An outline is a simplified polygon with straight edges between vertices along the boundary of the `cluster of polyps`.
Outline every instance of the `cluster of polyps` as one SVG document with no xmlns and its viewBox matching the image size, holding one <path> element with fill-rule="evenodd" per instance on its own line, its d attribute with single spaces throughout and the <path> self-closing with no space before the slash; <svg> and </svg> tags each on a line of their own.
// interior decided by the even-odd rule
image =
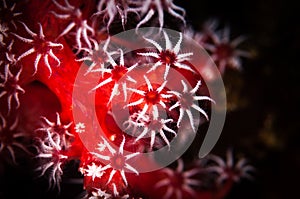
<svg viewBox="0 0 300 199">
<path fill-rule="evenodd" d="M 62 166 L 68 159 L 66 152 L 70 145 L 68 137 L 73 135 L 69 133 L 69 129 L 72 123 L 65 124 L 65 125 L 61 123 L 60 114 L 56 113 L 57 117 L 55 122 L 49 121 L 46 117 L 42 117 L 43 121 L 44 121 L 41 128 L 36 129 L 37 133 L 43 133 L 38 139 L 38 155 L 35 157 L 41 159 L 41 165 L 36 170 L 41 172 L 40 176 L 44 176 L 48 169 L 50 170 L 49 179 L 49 186 L 53 186 L 53 187 L 57 186 L 59 188 L 59 184 L 61 180 L 61 177 L 63 173 Z"/>
<path fill-rule="evenodd" d="M 91 194 L 95 196 L 101 189 L 102 193 L 111 194 L 116 197 L 117 193 L 121 193 L 121 190 L 129 184 L 124 171 L 128 171 L 138 175 L 139 171 L 132 165 L 127 162 L 132 158 L 138 160 L 140 152 L 149 151 L 154 151 L 167 145 L 170 153 L 172 153 L 171 143 L 173 138 L 177 137 L 177 132 L 180 127 L 182 122 L 188 117 L 192 128 L 196 133 L 195 122 L 195 115 L 190 109 L 198 112 L 208 119 L 209 115 L 197 102 L 201 100 L 214 101 L 208 96 L 201 96 L 199 90 L 201 83 L 199 79 L 195 85 L 191 86 L 189 80 L 177 79 L 172 81 L 170 73 L 178 69 L 185 71 L 192 76 L 196 73 L 188 62 L 193 56 L 192 52 L 182 53 L 181 47 L 183 39 L 182 33 L 178 33 L 178 38 L 175 42 L 174 48 L 169 36 L 166 32 L 162 32 L 164 36 L 165 46 L 161 46 L 158 42 L 148 38 L 144 39 L 155 47 L 151 49 L 147 48 L 132 56 L 138 61 L 132 65 L 127 63 L 128 59 L 121 48 L 111 52 L 108 51 L 109 47 L 107 40 L 105 46 L 104 57 L 99 64 L 94 64 L 98 61 L 94 55 L 98 52 L 89 52 L 85 55 L 84 60 L 92 61 L 91 66 L 85 66 L 84 76 L 92 76 L 96 73 L 100 79 L 97 84 L 91 86 L 90 90 L 85 94 L 106 92 L 109 95 L 107 101 L 100 96 L 95 98 L 101 100 L 101 104 L 106 105 L 108 110 L 117 102 L 125 106 L 120 107 L 129 111 L 129 116 L 121 119 L 122 126 L 128 126 L 125 130 L 121 129 L 122 140 L 117 150 L 108 142 L 113 142 L 115 138 L 101 136 L 98 146 L 90 153 L 93 157 L 88 160 L 89 164 L 82 164 L 80 170 L 88 180 L 86 182 L 86 186 L 91 188 Z M 129 147 L 128 140 L 133 140 L 134 145 L 138 143 L 144 146 L 144 151 L 127 154 L 124 153 L 124 146 Z M 87 131 L 81 127 L 89 128 L 87 124 L 78 122 L 74 130 L 88 136 Z M 184 87 L 175 89 L 169 89 L 169 82 L 176 81 Z M 148 62 L 146 67 L 141 60 L 145 57 L 150 57 L 154 61 L 153 65 Z M 111 110 L 110 114 L 117 120 L 119 119 L 118 112 Z M 144 73 L 139 73 L 138 77 L 132 71 L 143 69 Z M 134 132 L 132 136 L 126 135 L 126 131 Z M 153 81 L 152 75 L 161 76 Z M 165 112 L 173 112 L 174 116 L 170 116 Z M 163 75 L 157 71 L 164 69 Z M 115 60 L 113 55 L 120 55 Z M 120 179 L 119 183 L 115 183 L 116 179 Z M 106 134 L 112 134 L 110 131 Z"/>
<path fill-rule="evenodd" d="M 81 159 L 81 164 L 79 169 L 84 176 L 84 188 L 88 191 L 87 198 L 124 198 L 135 197 L 136 190 L 130 191 L 131 181 L 127 171 L 136 174 L 140 173 L 130 161 L 137 159 L 145 151 L 154 151 L 165 146 L 172 152 L 172 142 L 178 134 L 178 129 L 187 124 L 191 130 L 185 134 L 196 132 L 197 120 L 195 112 L 203 116 L 208 122 L 209 116 L 207 108 L 202 106 L 203 101 L 209 103 L 214 102 L 207 94 L 201 95 L 200 89 L 206 86 L 199 78 L 195 78 L 196 70 L 189 62 L 194 57 L 193 53 L 182 50 L 183 35 L 179 33 L 176 42 L 171 42 L 168 33 L 161 30 L 167 23 L 166 14 L 180 22 L 185 30 L 185 10 L 173 4 L 173 0 L 101 0 L 96 3 L 93 11 L 86 16 L 85 9 L 72 4 L 67 0 L 49 0 L 50 10 L 43 10 L 42 15 L 35 17 L 41 21 L 32 21 L 32 25 L 20 15 L 24 10 L 19 11 L 22 5 L 2 0 L 0 11 L 8 18 L 0 20 L 0 98 L 1 102 L 0 119 L 0 154 L 9 153 L 13 161 L 17 162 L 16 154 L 18 150 L 30 154 L 23 141 L 31 135 L 37 142 L 35 158 L 39 160 L 37 168 L 41 175 L 47 175 L 51 185 L 59 187 L 65 164 L 72 159 Z M 78 121 L 72 129 L 71 106 L 68 99 L 74 86 L 72 81 L 81 61 L 91 62 L 84 75 L 100 74 L 101 80 L 86 91 L 87 95 L 97 91 L 108 94 L 109 98 L 104 104 L 109 111 L 114 99 L 119 97 L 120 92 L 123 96 L 124 108 L 129 110 L 130 115 L 120 123 L 126 127 L 120 136 L 107 131 L 108 137 L 102 136 L 93 152 L 88 152 L 78 138 L 79 135 L 89 133 L 87 124 Z M 37 80 L 48 86 L 61 102 L 62 110 L 50 110 L 57 116 L 55 123 L 48 117 L 42 117 L 43 122 L 41 127 L 37 127 L 35 133 L 18 131 L 22 128 L 16 113 L 28 104 L 19 99 L 19 94 L 24 94 L 29 83 L 27 79 Z M 108 47 L 110 40 L 109 30 L 118 22 L 125 30 L 129 16 L 138 34 L 141 27 L 150 24 L 157 25 L 165 41 L 164 46 L 145 35 L 144 40 L 152 47 L 140 51 L 129 60 L 121 48 L 110 52 Z M 216 27 L 215 23 L 206 25 L 203 35 L 195 34 L 194 38 L 209 51 L 223 74 L 226 67 L 240 68 L 239 56 L 247 56 L 245 52 L 235 49 L 242 39 L 230 41 L 228 28 L 221 33 L 215 31 Z M 201 181 L 198 177 L 199 169 L 185 169 L 184 159 L 178 161 L 177 169 L 166 168 L 162 170 L 163 178 L 155 183 L 153 188 L 164 192 L 164 198 L 197 198 Z M 217 156 L 211 156 L 212 166 L 205 171 L 220 176 L 214 180 L 220 184 L 229 180 L 237 181 L 242 177 L 249 177 L 249 173 L 253 170 L 243 159 L 234 166 L 232 158 L 225 162 Z M 185 73 L 194 80 L 176 79 L 178 87 L 170 89 L 169 82 L 174 81 L 170 75 L 172 70 Z M 58 30 L 50 30 L 45 24 L 54 17 L 58 22 Z M 130 154 L 125 152 L 129 145 L 138 145 L 140 151 Z M 140 78 L 133 77 L 131 72 L 141 68 L 145 67 Z M 161 81 L 153 81 L 153 73 L 160 77 Z M 103 49 L 98 45 L 108 36 Z M 71 51 L 77 49 L 77 60 Z M 125 131 L 131 131 L 133 136 L 126 135 Z M 147 65 L 142 66 L 144 60 L 148 60 Z M 139 175 L 140 180 L 149 180 Z M 114 59 L 114 55 L 119 55 L 118 59 Z M 58 35 L 48 35 L 55 32 Z M 114 144 L 119 139 L 119 144 Z"/>
<path fill-rule="evenodd" d="M 108 66 L 105 67 L 103 63 L 97 68 L 92 70 L 88 67 L 87 72 L 96 73 L 100 73 L 101 79 L 97 85 L 88 92 L 92 92 L 104 89 L 106 85 L 113 84 L 110 93 L 108 104 L 112 103 L 112 99 L 122 92 L 124 96 L 125 108 L 132 110 L 130 115 L 137 115 L 137 117 L 124 118 L 123 124 L 129 121 L 132 128 L 138 127 L 143 129 L 140 133 L 135 132 L 136 141 L 148 136 L 150 134 L 151 140 L 149 145 L 152 150 L 157 133 L 170 148 L 170 142 L 165 133 L 166 131 L 176 137 L 176 130 L 167 126 L 175 122 L 179 128 L 186 113 L 190 121 L 191 127 L 195 133 L 195 119 L 191 109 L 195 110 L 204 115 L 208 121 L 209 115 L 198 105 L 198 101 L 203 100 L 214 102 L 210 97 L 197 95 L 202 82 L 198 80 L 195 86 L 189 89 L 189 83 L 181 79 L 171 80 L 169 76 L 170 69 L 180 69 L 192 74 L 196 72 L 186 63 L 193 58 L 193 52 L 182 53 L 181 48 L 183 37 L 180 32 L 174 48 L 167 33 L 163 31 L 165 43 L 165 47 L 163 47 L 157 42 L 146 37 L 145 40 L 155 46 L 152 50 L 148 49 L 136 54 L 137 63 L 128 67 L 124 58 L 124 54 L 122 49 L 118 49 L 120 55 L 118 65 L 113 58 L 110 52 L 106 52 Z M 149 57 L 153 58 L 154 64 L 148 64 L 151 68 L 145 70 L 144 81 L 137 82 L 130 72 L 141 67 L 145 68 L 139 60 L 140 57 Z M 153 74 L 160 75 L 156 71 L 161 68 L 165 68 L 162 82 L 151 83 L 152 80 L 147 77 Z M 178 84 L 182 84 L 183 89 L 177 90 L 172 90 L 168 88 L 168 81 L 178 81 Z M 162 112 L 172 111 L 179 112 L 178 118 L 165 118 L 159 113 Z M 138 88 L 127 87 L 129 82 L 130 82 Z M 132 93 L 131 97 L 127 102 L 128 92 Z M 90 61 L 93 57 L 93 54 L 91 54 Z M 94 63 L 90 66 L 94 68 Z M 174 101 L 175 103 L 171 106 Z M 107 47 L 107 42 L 105 46 Z"/>
<path fill-rule="evenodd" d="M 232 40 L 230 36 L 230 29 L 227 25 L 224 29 L 218 29 L 218 25 L 219 25 L 218 21 L 214 19 L 210 19 L 204 24 L 202 33 L 197 32 L 195 33 L 191 30 L 186 31 L 186 34 L 191 37 L 206 49 L 217 66 L 221 74 L 224 75 L 226 69 L 230 68 L 236 70 L 242 70 L 242 57 L 248 58 L 252 57 L 250 53 L 244 50 L 238 48 L 241 43 L 247 39 L 243 36 L 240 36 Z"/>
<path fill-rule="evenodd" d="M 151 19 L 155 18 L 155 14 L 157 14 L 158 18 L 157 20 L 159 24 L 160 29 L 162 29 L 164 25 L 164 11 L 176 18 L 180 20 L 185 24 L 185 10 L 180 7 L 175 5 L 172 0 L 141 0 L 137 1 L 133 0 L 100 0 L 97 6 L 97 11 L 94 15 L 96 19 L 100 17 L 106 20 L 106 27 L 108 31 L 113 21 L 118 17 L 120 18 L 124 29 L 127 22 L 127 17 L 129 13 L 134 13 L 139 19 L 136 26 L 136 31 L 143 25 L 151 21 Z"/>
</svg>

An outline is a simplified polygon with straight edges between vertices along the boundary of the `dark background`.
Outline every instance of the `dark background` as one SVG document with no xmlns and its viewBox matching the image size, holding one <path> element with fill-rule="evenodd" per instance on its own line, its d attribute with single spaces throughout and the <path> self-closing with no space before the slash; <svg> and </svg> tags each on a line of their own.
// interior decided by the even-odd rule
<svg viewBox="0 0 300 199">
<path fill-rule="evenodd" d="M 243 70 L 242 74 L 226 73 L 224 80 L 227 90 L 228 102 L 238 106 L 233 110 L 228 112 L 225 127 L 220 139 L 213 152 L 221 155 L 229 147 L 233 147 L 236 154 L 243 153 L 250 159 L 257 170 L 254 183 L 243 181 L 234 187 L 228 198 L 232 199 L 268 198 L 272 199 L 299 198 L 299 188 L 300 148 L 299 107 L 300 97 L 299 74 L 300 30 L 299 21 L 300 17 L 299 13 L 300 9 L 296 1 L 260 0 L 246 0 L 242 1 L 234 0 L 223 1 L 205 0 L 197 1 L 176 1 L 186 9 L 189 20 L 193 25 L 195 29 L 201 29 L 203 22 L 210 18 L 219 19 L 221 25 L 230 25 L 233 38 L 242 34 L 248 37 L 242 47 L 254 55 L 252 60 L 243 60 Z"/>
</svg>

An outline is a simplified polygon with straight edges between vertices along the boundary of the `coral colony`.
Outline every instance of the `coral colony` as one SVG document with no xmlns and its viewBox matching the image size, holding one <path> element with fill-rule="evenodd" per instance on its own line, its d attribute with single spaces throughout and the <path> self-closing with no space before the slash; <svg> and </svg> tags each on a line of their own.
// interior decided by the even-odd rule
<svg viewBox="0 0 300 199">
<path fill-rule="evenodd" d="M 191 62 L 196 54 L 183 47 L 185 37 L 190 37 L 205 49 L 217 66 L 223 76 L 227 70 L 242 70 L 241 58 L 250 56 L 246 51 L 238 49 L 243 37 L 231 40 L 229 28 L 219 29 L 216 21 L 206 22 L 201 33 L 188 27 L 185 19 L 186 11 L 171 0 L 108 0 L 86 1 L 79 0 L 13 1 L 1 0 L 0 7 L 0 104 L 0 156 L 10 164 L 19 165 L 22 158 L 28 158 L 33 162 L 36 175 L 48 180 L 50 191 L 63 192 L 64 174 L 67 165 L 76 160 L 80 162 L 77 175 L 82 174 L 82 186 L 85 191 L 83 198 L 162 198 L 166 199 L 199 198 L 224 198 L 234 184 L 245 178 L 252 179 L 254 168 L 248 164 L 245 158 L 237 160 L 230 149 L 227 153 L 227 160 L 211 154 L 202 159 L 196 157 L 174 159 L 174 163 L 150 172 L 141 172 L 136 166 L 143 153 L 158 151 L 165 146 L 169 154 L 175 150 L 171 142 L 182 134 L 186 137 L 200 132 L 197 127 L 210 122 L 211 107 L 217 106 L 217 102 L 209 94 L 204 80 Z M 89 109 L 89 104 L 77 102 L 71 92 L 80 85 L 74 84 L 79 67 L 84 69 L 84 78 L 97 77 L 97 81 L 86 90 L 82 89 L 82 95 L 95 96 L 95 111 L 102 129 L 99 133 L 86 120 L 75 121 L 72 114 L 73 105 L 72 100 L 84 110 Z M 126 41 L 116 41 L 112 34 L 129 30 L 142 37 L 147 47 L 131 52 L 121 48 L 114 49 L 110 45 L 114 42 L 126 45 Z M 151 32 L 142 32 L 142 28 L 149 26 L 157 27 L 160 37 L 150 37 Z M 52 93 L 48 100 L 38 94 L 40 88 Z M 112 110 L 113 106 L 128 110 L 127 116 Z M 179 30 L 175 36 L 164 30 L 165 26 Z M 88 137 L 95 142 L 92 148 L 86 146 L 84 139 Z M 146 164 L 159 165 L 159 161 L 154 156 Z M 89 118 L 89 111 L 82 111 L 82 117 Z M 182 74 L 175 78 L 171 75 L 171 71 Z M 36 93 L 34 100 L 30 99 L 30 93 Z M 58 106 L 53 101 L 58 101 Z"/>
</svg>

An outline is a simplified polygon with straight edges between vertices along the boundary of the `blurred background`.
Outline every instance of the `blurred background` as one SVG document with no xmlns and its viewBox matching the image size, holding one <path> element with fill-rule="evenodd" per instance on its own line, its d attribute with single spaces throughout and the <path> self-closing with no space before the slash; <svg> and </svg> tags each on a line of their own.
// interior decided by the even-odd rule
<svg viewBox="0 0 300 199">
<path fill-rule="evenodd" d="M 224 130 L 212 153 L 223 154 L 227 147 L 233 147 L 237 156 L 241 153 L 245 154 L 257 169 L 254 183 L 243 181 L 235 186 L 227 199 L 266 198 L 270 199 L 299 198 L 298 186 L 300 177 L 300 128 L 299 115 L 300 89 L 299 82 L 300 68 L 299 60 L 300 46 L 299 5 L 294 1 L 272 0 L 248 0 L 240 1 L 236 0 L 220 1 L 211 0 L 191 1 L 180 1 L 175 1 L 186 9 L 189 21 L 195 29 L 201 30 L 203 24 L 207 19 L 214 18 L 218 19 L 221 25 L 230 25 L 232 39 L 242 34 L 248 38 L 241 46 L 253 55 L 253 59 L 243 60 L 243 71 L 239 73 L 226 73 L 224 79 L 227 92 L 228 104 L 228 111 Z"/>
</svg>

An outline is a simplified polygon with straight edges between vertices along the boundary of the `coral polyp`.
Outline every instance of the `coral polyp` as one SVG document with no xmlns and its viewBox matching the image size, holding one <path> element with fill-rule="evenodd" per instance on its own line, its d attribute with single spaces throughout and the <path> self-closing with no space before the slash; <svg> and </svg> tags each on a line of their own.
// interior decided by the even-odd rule
<svg viewBox="0 0 300 199">
<path fill-rule="evenodd" d="M 127 89 L 129 90 L 142 96 L 141 97 L 141 98 L 133 102 L 130 102 L 127 106 L 129 107 L 142 105 L 142 110 L 140 114 L 141 115 L 145 114 L 151 107 L 154 111 L 158 113 L 158 105 L 163 106 L 161 107 L 166 108 L 165 100 L 173 96 L 169 94 L 167 94 L 164 90 L 164 89 L 167 83 L 167 81 L 165 81 L 158 87 L 154 89 L 151 83 L 148 78 L 144 76 L 145 81 L 147 85 L 147 90 L 141 90 L 129 88 Z"/>
<path fill-rule="evenodd" d="M 252 176 L 255 171 L 254 167 L 248 164 L 248 161 L 244 158 L 239 159 L 234 165 L 234 159 L 232 150 L 227 150 L 226 156 L 226 160 L 223 160 L 222 158 L 215 155 L 210 155 L 209 158 L 217 165 L 213 165 L 207 169 L 212 172 L 216 172 L 219 175 L 217 179 L 217 183 L 220 184 L 228 180 L 232 180 L 235 182 L 239 182 L 242 178 L 246 178 L 252 181 L 253 177 L 254 176 Z"/>
<path fill-rule="evenodd" d="M 59 190 L 60 188 L 61 177 L 63 174 L 62 166 L 68 159 L 68 158 L 64 153 L 64 145 L 61 141 L 61 137 L 57 133 L 53 134 L 51 134 L 49 130 L 47 130 L 47 134 L 45 138 L 43 139 L 38 139 L 39 143 L 39 151 L 38 149 L 39 154 L 35 157 L 40 159 L 41 165 L 36 168 L 36 171 L 40 171 L 40 175 L 41 177 L 45 175 L 48 170 L 49 172 L 49 187 L 55 188 L 56 186 Z"/>
<path fill-rule="evenodd" d="M 2 6 L 0 7 L 1 19 L 1 20 L 3 19 L 5 20 L 7 24 L 5 25 L 12 25 L 13 27 L 13 28 L 17 29 L 16 20 L 17 17 L 22 14 L 21 12 L 17 12 L 15 11 L 16 5 L 16 3 L 14 3 L 11 6 L 7 4 L 6 0 L 2 0 Z"/>
<path fill-rule="evenodd" d="M 119 63 L 118 65 L 111 56 L 110 53 L 107 53 L 108 59 L 110 60 L 108 60 L 112 67 L 112 69 L 108 68 L 101 68 L 93 70 L 91 71 L 94 72 L 108 73 L 109 77 L 100 82 L 100 83 L 91 90 L 92 91 L 96 90 L 109 83 L 114 83 L 114 85 L 110 95 L 109 102 L 119 93 L 119 89 L 120 84 L 121 84 L 124 95 L 125 101 L 127 98 L 127 86 L 126 82 L 129 81 L 135 83 L 135 80 L 130 76 L 126 74 L 128 73 L 134 69 L 138 64 L 137 63 L 127 68 L 125 65 L 124 60 L 123 53 L 122 49 L 119 49 L 120 54 Z"/>
<path fill-rule="evenodd" d="M 45 36 L 43 32 L 43 28 L 41 24 L 39 22 L 39 34 L 37 34 L 31 31 L 25 23 L 21 22 L 21 23 L 26 31 L 32 38 L 33 39 L 30 39 L 26 38 L 14 33 L 12 33 L 15 37 L 21 40 L 21 41 L 30 45 L 33 47 L 29 49 L 23 53 L 19 56 L 18 55 L 17 61 L 19 61 L 25 57 L 26 57 L 34 53 L 36 53 L 36 57 L 34 63 L 34 71 L 33 75 L 35 75 L 37 72 L 40 61 L 42 58 L 46 67 L 48 68 L 50 77 L 52 74 L 52 67 L 50 64 L 49 58 L 51 58 L 56 62 L 56 66 L 59 66 L 61 63 L 57 56 L 54 54 L 53 49 L 55 49 L 59 50 L 63 49 L 63 45 L 59 43 L 56 43 L 46 40 Z"/>
<path fill-rule="evenodd" d="M 88 48 L 92 48 L 90 37 L 94 35 L 94 29 L 89 25 L 88 24 L 87 20 L 82 18 L 82 13 L 80 9 L 73 6 L 67 1 L 69 0 L 64 0 L 64 5 L 59 4 L 56 0 L 52 0 L 52 1 L 56 6 L 63 14 L 60 14 L 54 11 L 52 11 L 52 13 L 56 18 L 70 21 L 70 22 L 60 34 L 56 37 L 59 38 L 71 33 L 72 30 L 75 29 L 76 41 L 76 45 L 75 47 L 80 51 L 83 46 L 82 41 L 83 40 L 85 45 L 86 44 Z"/>
<path fill-rule="evenodd" d="M 139 172 L 136 169 L 127 163 L 127 159 L 128 160 L 140 154 L 137 152 L 132 154 L 124 155 L 124 145 L 126 140 L 124 136 L 120 146 L 118 151 L 117 151 L 109 144 L 105 138 L 102 138 L 102 140 L 108 151 L 109 151 L 110 155 L 104 155 L 100 153 L 96 152 L 91 152 L 94 156 L 104 161 L 109 161 L 107 162 L 109 163 L 99 170 L 101 171 L 105 171 L 110 168 L 112 168 L 107 183 L 108 184 L 110 183 L 116 172 L 119 172 L 126 186 L 128 185 L 127 179 L 125 174 L 125 170 L 131 170 L 129 171 L 136 173 L 138 176 Z M 102 152 L 103 154 L 103 151 L 99 151 Z"/>
<path fill-rule="evenodd" d="M 143 0 L 145 1 L 140 1 L 136 2 L 137 7 L 134 10 L 144 17 L 139 22 L 137 25 L 136 30 L 143 25 L 150 21 L 155 15 L 157 13 L 158 17 L 158 21 L 160 29 L 162 29 L 163 28 L 165 19 L 164 18 L 164 13 L 166 12 L 173 16 L 174 17 L 180 20 L 185 24 L 186 22 L 184 16 L 185 18 L 185 10 L 182 8 L 178 6 L 173 3 L 173 0 L 160 0 L 162 1 L 156 0 Z"/>
<path fill-rule="evenodd" d="M 196 104 L 195 105 L 194 101 L 207 100 L 213 102 L 214 102 L 214 100 L 207 96 L 199 96 L 195 95 L 199 88 L 201 84 L 201 80 L 197 82 L 196 86 L 189 91 L 188 88 L 187 84 L 182 80 L 181 81 L 183 88 L 182 93 L 180 93 L 176 91 L 168 91 L 168 93 L 173 94 L 178 98 L 178 100 L 173 106 L 168 109 L 171 110 L 175 108 L 180 107 L 179 110 L 180 114 L 178 119 L 177 122 L 177 127 L 180 127 L 180 123 L 182 122 L 183 117 L 185 113 L 188 115 L 191 126 L 194 132 L 196 131 L 194 124 L 194 118 L 190 108 L 192 108 L 204 115 L 207 120 L 208 120 L 208 116 L 206 112 Z"/>
<path fill-rule="evenodd" d="M 187 61 L 188 61 L 193 54 L 192 52 L 179 54 L 181 47 L 182 38 L 182 34 L 180 32 L 179 37 L 179 38 L 175 46 L 173 47 L 168 35 L 166 32 L 162 32 L 164 33 L 165 43 L 165 49 L 164 49 L 155 41 L 154 40 L 145 38 L 145 40 L 155 46 L 159 53 L 155 52 L 138 53 L 139 55 L 146 56 L 154 57 L 157 61 L 155 63 L 147 73 L 156 70 L 157 67 L 161 66 L 165 66 L 164 80 L 165 79 L 166 80 L 171 66 L 187 70 L 194 72 L 192 68 L 184 63 L 182 62 Z"/>
<path fill-rule="evenodd" d="M 166 168 L 160 171 L 166 175 L 163 179 L 157 182 L 154 187 L 157 189 L 161 189 L 166 188 L 165 194 L 164 194 L 163 198 L 165 199 L 174 198 L 179 199 L 183 198 L 184 193 L 188 194 L 190 198 L 196 198 L 196 192 L 193 188 L 198 187 L 201 185 L 201 181 L 196 179 L 195 176 L 200 173 L 201 173 L 201 169 L 199 168 L 194 168 L 190 170 L 185 170 L 184 168 L 184 164 L 182 159 L 177 160 L 177 168 L 175 169 Z"/>
<path fill-rule="evenodd" d="M 15 109 L 16 108 L 17 110 L 20 106 L 19 94 L 23 94 L 26 92 L 25 91 L 20 85 L 19 81 L 20 75 L 22 71 L 22 66 L 19 70 L 14 76 L 11 71 L 10 66 L 11 65 L 7 64 L 5 66 L 4 74 L 0 74 L 0 78 L 4 82 L 0 83 L 0 88 L 2 88 L 2 90 L 0 93 L 0 98 L 7 96 L 7 102 L 8 112 L 9 114 L 12 108 L 12 100 L 13 98 L 16 103 Z"/>
</svg>

